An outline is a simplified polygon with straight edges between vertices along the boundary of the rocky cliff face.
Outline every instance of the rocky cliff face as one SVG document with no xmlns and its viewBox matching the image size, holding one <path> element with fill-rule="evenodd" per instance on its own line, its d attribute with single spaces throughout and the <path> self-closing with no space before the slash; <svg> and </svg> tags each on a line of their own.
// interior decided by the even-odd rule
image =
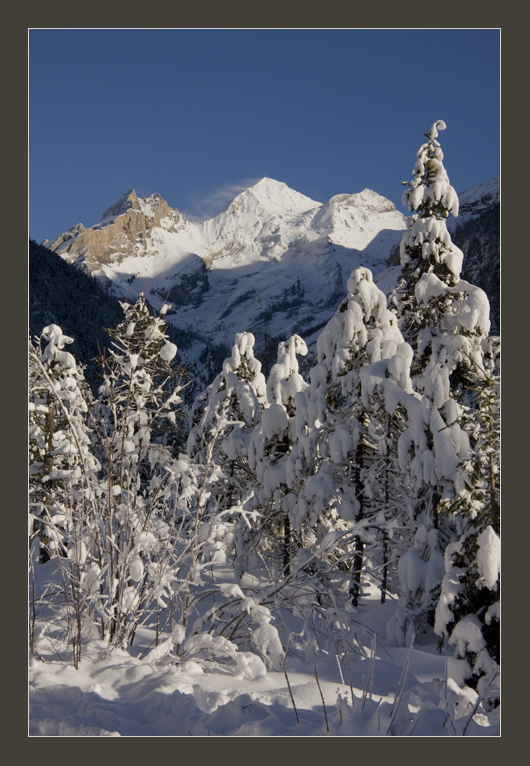
<svg viewBox="0 0 530 766">
<path fill-rule="evenodd" d="M 115 203 L 105 211 L 99 224 L 87 229 L 80 223 L 51 242 L 47 240 L 41 244 L 59 255 L 68 262 L 81 266 L 91 273 L 100 271 L 102 266 L 116 265 L 131 257 L 145 254 L 148 239 L 153 229 L 162 228 L 170 232 L 177 232 L 186 226 L 185 216 L 177 210 L 173 209 L 157 194 L 139 199 L 133 189 L 126 193 Z"/>
</svg>

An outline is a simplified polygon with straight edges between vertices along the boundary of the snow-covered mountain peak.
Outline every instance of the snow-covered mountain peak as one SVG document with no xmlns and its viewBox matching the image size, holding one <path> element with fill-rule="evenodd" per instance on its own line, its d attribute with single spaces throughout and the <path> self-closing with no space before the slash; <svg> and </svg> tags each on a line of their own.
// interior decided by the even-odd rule
<svg viewBox="0 0 530 766">
<path fill-rule="evenodd" d="M 59 254 L 66 260 L 84 268 L 92 273 L 105 273 L 104 267 L 113 267 L 126 259 L 149 255 L 152 250 L 151 243 L 156 232 L 163 231 L 173 233 L 185 230 L 188 224 L 184 215 L 177 210 L 171 208 L 158 193 L 138 199 L 134 188 L 125 193 L 105 211 L 99 223 L 87 229 L 81 223 L 69 230 L 50 243 L 47 239 L 43 244 Z"/>
<path fill-rule="evenodd" d="M 362 192 L 351 195 L 358 204 L 363 204 L 367 209 L 372 209 L 376 212 L 392 212 L 396 210 L 394 203 L 376 192 L 366 187 Z"/>
<path fill-rule="evenodd" d="M 318 207 L 322 204 L 290 188 L 284 183 L 265 177 L 236 196 L 226 209 L 226 211 L 241 211 L 256 212 L 256 208 L 267 215 L 278 215 L 301 214 Z"/>
<path fill-rule="evenodd" d="M 329 236 L 334 243 L 341 244 L 346 244 L 346 240 L 351 241 L 351 233 L 356 232 L 359 250 L 364 248 L 373 237 L 384 229 L 399 230 L 405 228 L 405 217 L 398 211 L 393 203 L 370 189 L 365 189 L 361 192 L 354 194 L 339 194 L 334 196 L 320 207 L 316 213 L 311 224 L 311 228 L 320 234 Z"/>
<path fill-rule="evenodd" d="M 155 309 L 166 299 L 172 304 L 167 320 L 179 327 L 191 327 L 209 342 L 231 344 L 236 332 L 252 331 L 266 319 L 269 333 L 274 336 L 314 334 L 335 310 L 352 269 L 362 265 L 376 273 L 383 270 L 391 250 L 405 228 L 405 218 L 390 201 L 368 189 L 356 194 L 338 194 L 325 203 L 318 202 L 292 189 L 284 183 L 265 177 L 236 196 L 224 210 L 214 217 L 200 222 L 191 222 L 156 194 L 140 199 L 132 189 L 106 210 L 101 222 L 87 230 L 79 226 L 62 235 L 51 247 L 70 263 L 76 263 L 113 286 L 114 294 L 131 298 L 143 291 Z"/>
<path fill-rule="evenodd" d="M 362 192 L 351 194 L 346 193 L 335 195 L 322 206 L 322 209 L 326 207 L 332 210 L 351 207 L 364 212 L 370 212 L 371 214 L 390 213 L 396 212 L 396 207 L 390 200 L 367 188 L 365 188 Z"/>
<path fill-rule="evenodd" d="M 159 194 L 155 193 L 155 194 L 141 198 L 138 201 L 140 210 L 149 218 L 154 218 L 161 207 L 165 206 L 169 207 L 164 199 Z"/>
</svg>

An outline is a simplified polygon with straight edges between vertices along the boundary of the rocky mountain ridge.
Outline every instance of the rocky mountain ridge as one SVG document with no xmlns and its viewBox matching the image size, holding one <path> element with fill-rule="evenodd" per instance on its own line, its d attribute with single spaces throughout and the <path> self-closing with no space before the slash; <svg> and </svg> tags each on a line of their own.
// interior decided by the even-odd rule
<svg viewBox="0 0 530 766">
<path fill-rule="evenodd" d="M 368 189 L 356 194 L 338 194 L 325 203 L 317 202 L 272 179 L 265 178 L 239 194 L 220 214 L 203 222 L 189 222 L 180 211 L 171 209 L 159 195 L 139 199 L 133 189 L 106 210 L 100 223 L 88 229 L 79 224 L 52 241 L 42 243 L 71 264 L 81 267 L 106 284 L 112 294 L 132 300 L 142 291 L 156 310 L 166 300 L 172 304 L 167 314 L 168 322 L 203 337 L 203 346 L 195 351 L 199 355 L 207 345 L 232 344 L 234 333 L 249 330 L 267 337 L 287 337 L 294 332 L 312 335 L 330 318 L 343 294 L 349 273 L 360 264 L 369 267 L 375 273 L 384 270 L 391 247 L 400 239 L 407 220 L 390 201 Z"/>
<path fill-rule="evenodd" d="M 100 270 L 102 266 L 120 263 L 127 258 L 141 254 L 146 251 L 146 243 L 154 228 L 162 227 L 171 232 L 177 232 L 185 226 L 186 220 L 184 215 L 173 209 L 157 194 L 139 199 L 133 189 L 127 192 L 104 212 L 101 221 L 93 227 L 85 228 L 81 222 L 52 241 L 46 240 L 41 245 L 61 255 L 67 262 L 80 266 L 92 274 Z"/>
<path fill-rule="evenodd" d="M 265 178 L 236 196 L 222 212 L 204 222 L 191 222 L 157 194 L 141 198 L 131 189 L 105 211 L 99 223 L 87 229 L 80 223 L 52 241 L 42 243 L 66 261 L 96 278 L 112 296 L 134 300 L 141 291 L 156 311 L 165 302 L 171 303 L 166 318 L 188 359 L 202 365 L 206 358 L 222 358 L 237 332 L 248 331 L 255 333 L 257 353 L 274 361 L 278 341 L 298 332 L 310 346 L 343 297 L 348 274 L 359 265 L 370 267 L 382 289 L 389 291 L 400 272 L 396 249 L 406 225 L 406 217 L 397 211 L 393 203 L 369 189 L 356 194 L 337 194 L 325 203 L 317 202 L 272 179 Z M 499 181 L 497 177 L 460 194 L 460 217 L 448 221 L 455 242 L 465 253 L 463 277 L 486 290 L 492 307 L 492 332 L 499 332 L 499 275 Z"/>
</svg>

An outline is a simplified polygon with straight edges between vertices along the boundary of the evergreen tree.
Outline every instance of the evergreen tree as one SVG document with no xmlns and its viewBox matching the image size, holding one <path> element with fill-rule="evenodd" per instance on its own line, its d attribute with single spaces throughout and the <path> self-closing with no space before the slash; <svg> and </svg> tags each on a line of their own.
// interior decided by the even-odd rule
<svg viewBox="0 0 530 766">
<path fill-rule="evenodd" d="M 289 454 L 295 437 L 294 430 L 296 411 L 295 396 L 306 388 L 307 384 L 299 373 L 297 355 L 306 355 L 307 347 L 301 336 L 295 335 L 279 344 L 277 361 L 271 369 L 266 388 L 266 405 L 262 413 L 261 421 L 252 432 L 248 450 L 249 467 L 255 473 L 255 490 L 247 505 L 251 513 L 247 516 L 249 527 L 244 536 L 247 551 L 240 550 L 240 570 L 247 568 L 250 554 L 254 551 L 265 552 L 270 560 L 275 577 L 290 574 L 293 549 L 297 542 L 293 539 L 289 512 L 292 506 L 293 496 L 289 491 L 287 471 Z"/>
<path fill-rule="evenodd" d="M 207 519 L 203 513 L 203 535 L 236 536 L 235 545 L 237 551 L 243 552 L 246 546 L 246 532 L 248 528 L 244 522 L 234 529 L 233 523 L 244 511 L 242 504 L 252 492 L 255 477 L 249 466 L 248 451 L 251 434 L 261 421 L 262 411 L 266 404 L 266 382 L 261 370 L 261 364 L 254 356 L 255 337 L 250 333 L 237 333 L 231 356 L 224 361 L 222 370 L 210 385 L 196 398 L 189 412 L 190 430 L 187 447 L 189 457 L 202 466 L 205 473 L 211 518 Z M 226 522 L 231 522 L 231 532 L 227 533 Z"/>
<path fill-rule="evenodd" d="M 496 694 L 493 683 L 498 675 L 500 659 L 500 520 L 499 516 L 500 494 L 499 464 L 500 460 L 500 419 L 498 349 L 498 338 L 488 338 L 483 344 L 484 352 L 483 365 L 471 364 L 467 376 L 469 399 L 462 417 L 462 426 L 469 435 L 474 450 L 466 468 L 470 478 L 467 488 L 452 503 L 448 503 L 446 511 L 457 518 L 459 535 L 457 540 L 448 546 L 445 556 L 446 571 L 436 612 L 435 632 L 440 636 L 442 644 L 445 639 L 456 646 L 456 655 L 469 663 L 468 684 L 476 688 L 483 697 L 495 698 Z"/>
<path fill-rule="evenodd" d="M 98 432 L 100 448 L 104 454 L 108 477 L 124 490 L 140 489 L 156 464 L 162 464 L 176 454 L 181 416 L 177 408 L 181 401 L 180 395 L 184 371 L 176 361 L 177 347 L 168 340 L 163 319 L 167 306 L 163 307 L 158 317 L 152 317 L 142 293 L 134 304 L 121 303 L 126 318 L 114 329 L 106 330 L 112 341 L 109 355 L 99 359 L 103 381 L 95 407 L 94 423 Z"/>
<path fill-rule="evenodd" d="M 406 474 L 400 469 L 398 444 L 400 437 L 409 425 L 409 411 L 414 411 L 417 405 L 410 378 L 410 367 L 413 351 L 407 343 L 399 343 L 394 354 L 390 357 L 364 366 L 360 371 L 363 404 L 369 420 L 368 431 L 374 449 L 365 474 L 364 491 L 373 512 L 369 529 L 371 537 L 368 553 L 370 557 L 372 570 L 376 570 L 380 583 L 381 603 L 385 602 L 387 593 L 399 593 L 399 585 L 396 570 L 396 564 L 406 544 L 412 519 L 411 512 L 414 506 L 414 495 Z"/>
<path fill-rule="evenodd" d="M 90 451 L 92 436 L 87 425 L 88 406 L 91 396 L 81 368 L 77 366 L 73 355 L 63 349 L 74 341 L 64 334 L 59 326 L 53 324 L 44 328 L 40 337 L 29 343 L 29 457 L 30 461 L 29 476 L 30 497 L 35 519 L 34 532 L 38 532 L 41 544 L 40 559 L 45 562 L 51 555 L 67 555 L 68 541 L 63 532 L 74 523 L 75 509 L 83 506 L 89 491 L 89 477 L 99 469 L 99 464 Z M 40 340 L 47 342 L 43 352 Z"/>
<path fill-rule="evenodd" d="M 406 636 L 407 640 L 428 621 L 432 624 L 443 571 L 443 552 L 457 530 L 455 517 L 445 511 L 466 488 L 470 481 L 469 462 L 472 452 L 469 437 L 461 424 L 470 364 L 482 364 L 482 343 L 489 330 L 489 304 L 483 291 L 460 279 L 463 255 L 452 242 L 446 224 L 448 214 L 458 215 L 458 198 L 450 183 L 443 164 L 443 154 L 436 138 L 446 125 L 438 120 L 426 135 L 428 139 L 419 149 L 412 179 L 402 198 L 412 213 L 400 245 L 402 273 L 392 299 L 404 338 L 413 349 L 411 373 L 414 389 L 422 396 L 415 412 L 409 412 L 409 425 L 399 440 L 400 465 L 409 475 L 418 498 L 414 512 L 416 532 L 409 551 L 399 562 L 402 593 L 399 607 L 389 628 L 390 634 L 400 642 Z"/>
<path fill-rule="evenodd" d="M 390 488 L 388 471 L 386 492 L 379 487 L 384 481 L 380 466 L 384 443 L 381 429 L 390 431 L 390 420 L 383 424 L 380 412 L 376 414 L 373 387 L 368 395 L 368 379 L 363 383 L 363 372 L 371 369 L 374 376 L 376 364 L 384 379 L 390 374 L 390 360 L 403 351 L 403 339 L 398 329 L 395 315 L 387 309 L 385 295 L 375 286 L 369 269 L 359 268 L 352 273 L 348 281 L 349 294 L 319 337 L 317 343 L 319 363 L 310 372 L 310 387 L 297 397 L 297 442 L 290 456 L 291 475 L 296 476 L 297 502 L 291 513 L 295 528 L 305 527 L 318 543 L 331 533 L 342 535 L 342 541 L 331 555 L 331 561 L 342 562 L 341 566 L 351 572 L 350 593 L 353 606 L 357 606 L 362 593 L 361 580 L 366 565 L 365 547 L 368 542 L 374 552 L 376 539 L 385 547 L 386 522 L 394 518 L 397 504 L 395 492 Z M 383 570 L 389 566 L 388 550 L 379 563 Z M 400 371 L 403 386 L 410 388 L 410 381 Z M 395 470 L 391 483 L 397 487 Z M 344 534 L 354 528 L 355 535 Z"/>
<path fill-rule="evenodd" d="M 225 445 L 216 447 L 217 463 L 224 463 L 227 458 L 234 460 L 238 457 L 245 457 L 249 442 L 243 438 L 260 420 L 262 411 L 266 401 L 266 382 L 261 370 L 261 364 L 254 356 L 254 336 L 250 333 L 238 333 L 235 338 L 231 356 L 224 361 L 222 370 L 213 381 L 195 400 L 190 409 L 189 416 L 190 434 L 188 438 L 188 454 L 199 462 L 204 462 L 209 445 L 217 431 L 216 438 Z M 219 429 L 220 411 L 223 411 L 222 425 Z"/>
</svg>

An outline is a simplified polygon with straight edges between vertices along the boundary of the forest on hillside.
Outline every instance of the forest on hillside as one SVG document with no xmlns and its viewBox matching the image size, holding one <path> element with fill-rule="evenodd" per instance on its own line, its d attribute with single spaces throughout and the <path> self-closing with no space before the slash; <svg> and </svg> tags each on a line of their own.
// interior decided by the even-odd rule
<svg viewBox="0 0 530 766">
<path fill-rule="evenodd" d="M 401 275 L 389 298 L 377 287 L 368 268 L 359 267 L 350 274 L 340 306 L 317 338 L 317 362 L 301 375 L 300 361 L 309 349 L 297 333 L 279 343 L 276 361 L 264 376 L 252 333 L 240 331 L 213 381 L 185 407 L 187 379 L 164 321 L 166 305 L 154 316 L 142 294 L 135 303 L 124 302 L 98 358 L 98 386 L 90 385 L 69 346 L 74 341 L 52 322 L 29 341 L 29 555 L 30 577 L 29 646 L 34 663 L 51 665 L 59 659 L 78 670 L 97 644 L 102 662 L 127 651 L 142 661 L 254 679 L 273 671 L 285 677 L 297 725 L 302 726 L 288 674 L 290 656 L 312 658 L 331 656 L 352 699 L 337 700 L 335 725 L 368 736 L 358 717 L 370 697 L 376 658 L 383 663 L 385 646 L 404 647 L 406 660 L 393 700 L 378 707 L 378 734 L 411 734 L 426 709 L 444 712 L 435 725 L 461 735 L 472 725 L 493 726 L 499 705 L 500 626 L 499 403 L 500 367 L 499 337 L 490 334 L 489 302 L 483 290 L 462 278 L 463 256 L 446 227 L 447 216 L 458 213 L 458 197 L 448 180 L 438 136 L 445 124 L 438 120 L 426 134 L 403 197 L 411 215 L 400 245 Z M 445 676 L 431 682 L 429 705 L 417 695 L 399 710 L 415 648 L 430 644 L 445 657 Z M 373 631 L 369 647 L 359 648 L 358 624 L 367 606 L 379 606 L 388 618 Z M 355 702 L 353 665 L 356 657 L 366 662 L 361 705 Z M 331 726 L 322 696 L 327 732 Z"/>
</svg>

